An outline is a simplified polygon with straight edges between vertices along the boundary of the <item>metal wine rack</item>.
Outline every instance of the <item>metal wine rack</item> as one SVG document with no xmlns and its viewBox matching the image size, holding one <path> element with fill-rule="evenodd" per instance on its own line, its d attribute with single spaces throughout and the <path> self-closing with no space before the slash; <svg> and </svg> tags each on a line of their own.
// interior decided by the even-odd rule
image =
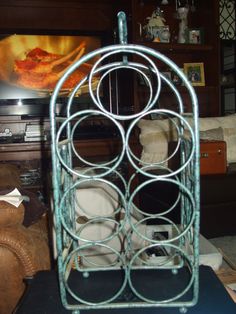
<svg viewBox="0 0 236 314">
<path fill-rule="evenodd" d="M 74 313 L 90 309 L 100 309 L 156 307 L 177 307 L 183 312 L 196 303 L 198 298 L 199 214 L 199 170 L 198 105 L 195 91 L 182 71 L 168 58 L 156 50 L 141 45 L 127 44 L 127 30 L 125 14 L 121 11 L 118 15 L 119 43 L 98 49 L 83 56 L 71 66 L 59 81 L 51 98 L 50 110 L 52 147 L 54 214 L 58 262 L 58 273 L 61 297 L 63 305 Z M 149 93 L 147 102 L 141 111 L 125 115 L 119 115 L 104 104 L 104 82 L 110 74 L 122 69 L 133 71 L 144 80 Z M 131 139 L 140 121 L 153 115 L 159 118 L 155 121 L 171 121 L 177 135 L 173 152 L 164 160 L 149 163 L 144 161 L 132 150 Z M 86 119 L 101 117 L 107 120 L 116 128 L 119 135 L 120 152 L 109 160 L 98 162 L 84 158 L 75 144 L 74 135 L 76 131 Z M 144 187 L 157 183 L 173 185 L 178 189 L 176 201 L 168 207 L 158 212 L 145 212 L 135 200 Z M 56 115 L 57 100 L 63 88 L 63 84 L 72 73 L 92 60 L 96 60 L 88 75 L 84 76 L 69 94 L 66 115 L 60 116 Z M 80 90 L 86 88 L 95 108 L 72 112 L 74 97 L 79 95 Z M 164 92 L 168 87 L 177 101 L 176 110 L 161 108 L 157 105 L 163 85 Z M 158 69 L 157 64 L 162 63 L 181 79 L 182 85 L 178 87 Z M 108 210 L 101 210 L 94 195 L 99 190 L 106 199 Z M 84 195 L 90 210 L 82 206 L 78 212 L 79 195 Z M 177 202 L 180 208 L 179 221 L 173 221 L 168 215 L 177 210 Z M 189 95 L 190 103 L 186 114 L 181 92 Z M 178 154 L 178 168 L 171 168 L 169 160 Z M 120 172 L 123 163 L 129 164 L 128 168 L 133 170 Z M 146 180 L 138 181 L 139 175 Z"/>
</svg>

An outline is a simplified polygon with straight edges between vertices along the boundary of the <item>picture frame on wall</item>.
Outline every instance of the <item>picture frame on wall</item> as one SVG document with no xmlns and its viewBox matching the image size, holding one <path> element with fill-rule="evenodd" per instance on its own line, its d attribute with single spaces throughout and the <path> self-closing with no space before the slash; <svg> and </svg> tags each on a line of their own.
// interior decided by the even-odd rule
<svg viewBox="0 0 236 314">
<path fill-rule="evenodd" d="M 203 62 L 199 62 L 197 63 L 184 63 L 184 72 L 187 77 L 194 87 L 195 86 L 205 86 L 205 77 L 204 68 L 204 64 Z"/>
<path fill-rule="evenodd" d="M 169 80 L 171 81 L 171 72 L 169 71 L 164 71 L 162 72 L 163 76 L 164 76 Z"/>
<path fill-rule="evenodd" d="M 191 29 L 192 28 L 188 29 L 188 43 L 193 44 L 203 44 L 203 30 L 201 28 L 197 28 Z"/>
</svg>

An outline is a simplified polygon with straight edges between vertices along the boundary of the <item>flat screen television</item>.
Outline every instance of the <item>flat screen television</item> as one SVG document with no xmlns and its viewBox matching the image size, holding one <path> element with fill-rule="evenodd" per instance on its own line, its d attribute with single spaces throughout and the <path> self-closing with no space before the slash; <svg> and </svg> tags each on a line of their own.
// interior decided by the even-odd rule
<svg viewBox="0 0 236 314">
<path fill-rule="evenodd" d="M 8 35 L 0 35 L 0 115 L 39 115 L 48 113 L 48 105 L 52 91 L 60 77 L 71 63 L 82 55 L 101 47 L 105 38 L 100 34 L 93 35 L 62 34 L 64 35 L 52 34 L 10 34 Z M 68 91 L 73 87 L 71 82 L 68 82 L 64 89 L 59 101 L 63 105 L 69 95 Z M 85 90 L 83 97 L 78 97 L 78 101 L 88 105 Z"/>
</svg>

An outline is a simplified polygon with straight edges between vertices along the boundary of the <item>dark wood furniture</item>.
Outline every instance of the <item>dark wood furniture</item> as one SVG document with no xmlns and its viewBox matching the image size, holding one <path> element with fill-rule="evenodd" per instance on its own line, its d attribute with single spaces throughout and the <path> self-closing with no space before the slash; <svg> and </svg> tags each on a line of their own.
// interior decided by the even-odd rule
<svg viewBox="0 0 236 314">
<path fill-rule="evenodd" d="M 235 167 L 231 166 L 228 170 L 226 174 L 216 175 L 206 175 L 201 177 L 201 222 L 201 233 L 208 238 L 218 237 L 222 236 L 231 235 L 236 235 L 236 229 L 235 225 L 236 217 L 236 196 L 235 192 L 236 178 L 236 171 Z"/>
<path fill-rule="evenodd" d="M 236 233 L 235 223 L 236 219 L 236 196 L 235 192 L 236 178 L 236 167 L 230 166 L 226 174 L 215 175 L 202 175 L 200 182 L 200 232 L 207 238 L 211 238 L 229 235 L 235 235 Z M 159 182 L 157 182 L 146 186 L 142 191 L 140 199 L 140 205 L 143 210 L 148 212 L 157 213 L 158 211 L 162 212 L 170 207 L 177 200 L 178 190 L 173 184 L 166 184 Z M 179 224 L 179 203 L 175 210 L 169 214 L 169 218 Z M 142 177 L 140 179 L 142 182 Z"/>
<path fill-rule="evenodd" d="M 51 32 L 58 34 L 63 33 L 99 33 L 105 35 L 107 44 L 115 42 L 114 33 L 117 33 L 117 14 L 121 9 L 126 13 L 128 22 L 128 42 L 148 46 L 161 52 L 167 55 L 182 69 L 183 63 L 194 62 L 204 62 L 206 86 L 196 88 L 199 100 L 201 116 L 216 116 L 221 113 L 220 106 L 220 86 L 219 82 L 220 74 L 219 23 L 219 1 L 211 0 L 207 1 L 201 0 L 197 1 L 196 11 L 189 13 L 188 24 L 189 28 L 202 28 L 204 33 L 204 41 L 200 44 L 180 44 L 176 43 L 176 38 L 179 22 L 174 15 L 176 11 L 175 5 L 175 1 L 170 1 L 168 5 L 160 7 L 164 10 L 166 22 L 169 26 L 171 35 L 170 43 L 158 43 L 148 42 L 144 40 L 144 36 L 140 36 L 140 22 L 142 26 L 146 23 L 146 18 L 151 15 L 154 9 L 160 4 L 153 0 L 144 1 L 138 0 L 131 0 L 113 1 L 103 0 L 97 1 L 91 0 L 87 1 L 83 0 L 78 1 L 72 0 L 68 1 L 62 0 L 58 1 L 54 0 L 49 1 L 45 0 L 28 0 L 10 1 L 2 0 L 0 6 L 0 33 L 4 34 L 15 33 L 33 33 L 37 34 Z M 132 90 L 131 95 L 124 95 L 129 99 L 131 110 L 139 110 L 145 102 L 145 94 L 142 90 L 137 81 L 128 89 Z M 163 96 L 165 101 L 170 95 L 168 94 Z M 188 99 L 184 100 L 187 104 Z M 163 69 L 164 72 L 169 69 Z"/>
<path fill-rule="evenodd" d="M 146 23 L 146 18 L 151 15 L 153 11 L 160 4 L 155 1 L 148 1 L 132 0 L 132 42 L 144 45 L 157 50 L 167 56 L 177 64 L 182 69 L 184 63 L 188 63 L 203 62 L 205 71 L 205 86 L 196 87 L 196 91 L 199 101 L 199 110 L 200 116 L 215 116 L 220 115 L 220 87 L 219 83 L 220 63 L 219 34 L 218 28 L 219 22 L 219 2 L 213 0 L 207 1 L 201 0 L 197 2 L 196 12 L 190 12 L 188 16 L 188 27 L 192 29 L 198 28 L 202 28 L 204 35 L 203 40 L 201 44 L 180 44 L 176 42 L 176 38 L 178 31 L 178 26 L 179 20 L 174 17 L 175 9 L 175 1 L 169 1 L 170 5 L 160 6 L 163 9 L 166 22 L 169 26 L 171 35 L 170 43 L 163 43 L 147 42 L 144 38 L 144 36 L 140 37 L 138 23 L 142 24 Z M 144 93 L 140 87 L 138 89 L 138 82 L 134 87 L 134 95 L 139 91 L 139 96 L 134 98 L 138 104 Z M 166 107 L 171 103 L 170 94 L 167 94 L 160 100 Z M 188 100 L 186 94 L 185 105 L 188 106 Z M 179 86 L 181 92 L 184 88 Z M 164 68 L 163 71 L 169 71 Z"/>
</svg>

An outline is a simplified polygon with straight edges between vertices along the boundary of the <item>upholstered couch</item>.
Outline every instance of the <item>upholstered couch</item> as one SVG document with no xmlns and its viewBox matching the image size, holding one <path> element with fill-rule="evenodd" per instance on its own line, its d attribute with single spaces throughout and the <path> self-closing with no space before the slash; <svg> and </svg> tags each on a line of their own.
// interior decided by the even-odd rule
<svg viewBox="0 0 236 314">
<path fill-rule="evenodd" d="M 25 279 L 34 275 L 39 270 L 50 269 L 50 256 L 47 226 L 47 221 L 44 206 L 41 205 L 34 193 L 24 190 L 19 188 L 22 194 L 29 196 L 29 202 L 21 203 L 18 208 L 5 201 L 0 201 L 0 291 L 0 314 L 8 314 L 12 313 L 20 299 L 26 287 Z M 18 169 L 13 165 L 0 165 L 0 194 L 4 195 L 19 185 Z"/>
<path fill-rule="evenodd" d="M 168 142 L 176 140 L 176 129 L 175 124 L 168 119 L 160 120 L 149 120 L 141 119 L 138 125 L 140 129 L 140 142 L 142 146 L 142 150 L 141 161 L 150 163 L 154 162 L 158 162 L 163 160 L 167 157 L 168 153 Z M 236 114 L 223 117 L 213 117 L 199 118 L 199 125 L 200 139 L 207 140 L 225 140 L 227 147 L 227 164 L 236 163 Z M 187 116 L 186 119 L 191 126 L 191 118 Z"/>
</svg>

